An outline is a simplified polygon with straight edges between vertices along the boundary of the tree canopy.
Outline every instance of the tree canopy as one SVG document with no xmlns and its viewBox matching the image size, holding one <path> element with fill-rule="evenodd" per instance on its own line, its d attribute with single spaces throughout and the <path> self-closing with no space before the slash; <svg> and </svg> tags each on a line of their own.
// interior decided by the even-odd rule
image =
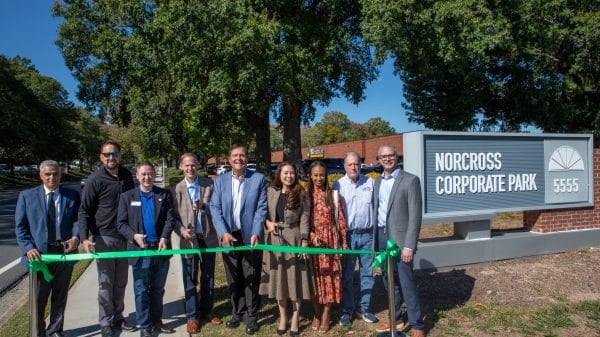
<svg viewBox="0 0 600 337">
<path fill-rule="evenodd" d="M 210 155 L 222 154 L 229 143 L 254 138 L 263 158 L 269 154 L 269 116 L 272 112 L 283 127 L 286 159 L 300 160 L 300 124 L 309 122 L 314 116 L 313 102 L 327 103 L 335 96 L 342 95 L 357 103 L 362 98 L 365 84 L 376 77 L 369 49 L 361 37 L 360 23 L 361 11 L 358 1 L 275 1 L 265 2 L 243 1 L 198 1 L 140 2 L 65 0 L 56 2 L 53 13 L 66 19 L 59 29 L 58 44 L 69 67 L 80 82 L 79 98 L 114 123 L 126 126 L 130 121 L 146 130 L 144 152 L 180 151 L 191 149 Z"/>
<path fill-rule="evenodd" d="M 453 130 L 491 129 L 504 130 L 519 130 L 524 126 L 533 125 L 547 132 L 569 132 L 592 131 L 598 135 L 600 131 L 600 98 L 599 93 L 600 59 L 600 7 L 597 1 L 540 0 L 492 1 L 467 0 L 383 1 L 363 1 L 364 11 L 363 27 L 366 39 L 374 45 L 379 63 L 390 55 L 395 59 L 395 70 L 404 83 L 405 106 L 410 121 L 420 123 L 432 129 Z"/>
<path fill-rule="evenodd" d="M 77 138 L 74 132 L 74 123 L 78 120 L 78 116 L 68 98 L 67 92 L 58 81 L 40 74 L 28 59 L 18 57 L 10 58 L 0 55 L 0 106 L 2 110 L 2 117 L 0 121 L 0 158 L 11 163 L 31 164 L 39 162 L 44 159 L 67 160 L 74 158 L 77 154 L 76 144 Z"/>
</svg>

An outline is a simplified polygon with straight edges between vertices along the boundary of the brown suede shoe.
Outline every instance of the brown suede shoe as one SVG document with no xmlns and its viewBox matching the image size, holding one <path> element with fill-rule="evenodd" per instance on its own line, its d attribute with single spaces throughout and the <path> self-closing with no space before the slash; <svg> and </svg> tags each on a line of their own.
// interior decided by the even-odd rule
<svg viewBox="0 0 600 337">
<path fill-rule="evenodd" d="M 411 332 L 411 337 L 425 337 L 425 331 L 423 330 L 418 330 L 412 329 Z"/>
<path fill-rule="evenodd" d="M 214 314 L 209 314 L 207 315 L 207 319 L 211 324 L 215 325 L 219 325 L 223 323 L 222 319 L 218 316 Z"/>
<path fill-rule="evenodd" d="M 190 334 L 195 334 L 200 332 L 199 325 L 199 321 L 194 319 L 195 320 L 188 320 L 187 323 L 187 332 Z"/>
<path fill-rule="evenodd" d="M 390 325 L 388 321 L 385 321 L 376 326 L 376 332 L 378 333 L 389 332 L 390 330 Z M 405 322 L 401 320 L 397 320 L 396 322 L 396 326 L 395 328 L 397 332 L 403 331 L 407 331 L 410 327 L 410 324 L 406 323 Z"/>
</svg>

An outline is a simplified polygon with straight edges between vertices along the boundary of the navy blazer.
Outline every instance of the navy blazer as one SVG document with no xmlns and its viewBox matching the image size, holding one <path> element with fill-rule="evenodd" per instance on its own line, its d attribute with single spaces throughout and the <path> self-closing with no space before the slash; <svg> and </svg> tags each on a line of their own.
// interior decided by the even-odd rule
<svg viewBox="0 0 600 337">
<path fill-rule="evenodd" d="M 140 250 L 140 248 L 135 242 L 133 238 L 135 234 L 145 234 L 140 197 L 140 187 L 124 192 L 120 195 L 117 218 L 117 230 L 126 238 L 128 250 Z M 174 226 L 175 218 L 172 196 L 168 190 L 154 186 L 152 190 L 154 193 L 154 223 L 156 233 L 159 239 L 164 238 L 168 241 Z M 130 265 L 133 265 L 137 262 L 138 258 L 128 258 Z"/>
<path fill-rule="evenodd" d="M 43 185 L 20 192 L 15 211 L 15 229 L 17 241 L 22 253 L 21 263 L 27 267 L 28 263 L 26 253 L 30 250 L 35 248 L 43 254 L 48 252 L 47 205 L 45 191 Z M 61 196 L 59 210 L 61 217 L 59 226 L 60 232 L 60 239 L 65 241 L 73 237 L 78 237 L 78 211 L 80 203 L 80 196 L 78 192 L 64 187 L 59 187 L 58 190 Z"/>
<path fill-rule="evenodd" d="M 242 207 L 240 216 L 242 237 L 245 244 L 250 244 L 250 239 L 252 235 L 257 235 L 259 240 L 262 241 L 264 230 L 264 224 L 267 212 L 267 198 L 265 178 L 263 174 L 246 170 L 245 175 L 243 188 L 241 194 Z M 210 207 L 212 219 L 220 241 L 224 233 L 230 233 L 235 230 L 233 222 L 232 179 L 232 172 L 228 172 L 219 176 L 215 180 L 213 193 L 211 198 Z"/>
</svg>

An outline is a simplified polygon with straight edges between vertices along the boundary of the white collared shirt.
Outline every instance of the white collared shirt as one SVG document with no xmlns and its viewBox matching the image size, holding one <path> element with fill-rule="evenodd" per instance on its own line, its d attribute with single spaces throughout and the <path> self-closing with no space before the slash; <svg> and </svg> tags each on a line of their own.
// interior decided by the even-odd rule
<svg viewBox="0 0 600 337">
<path fill-rule="evenodd" d="M 233 223 L 237 230 L 241 230 L 241 220 L 240 218 L 242 206 L 242 192 L 244 187 L 245 181 L 245 175 L 241 176 L 241 180 L 238 180 L 232 170 L 232 199 L 233 205 L 232 209 L 233 215 Z"/>
<path fill-rule="evenodd" d="M 56 213 L 55 220 L 56 218 L 56 222 L 54 225 L 56 235 L 56 239 L 62 241 L 70 238 L 60 238 L 61 234 L 59 229 L 59 225 L 61 222 L 61 217 L 62 215 L 60 209 L 61 195 L 58 188 L 54 190 L 49 190 L 44 184 L 43 186 L 45 193 L 45 202 L 44 207 L 47 214 L 47 209 L 49 194 L 50 192 L 54 192 L 54 201 Z"/>
<path fill-rule="evenodd" d="M 390 176 L 385 176 L 382 174 L 381 178 L 382 178 L 379 190 L 378 196 L 378 208 L 377 212 L 378 218 L 378 227 L 386 227 L 388 205 L 392 188 L 395 181 L 399 173 L 399 169 L 395 169 Z"/>
<path fill-rule="evenodd" d="M 338 190 L 343 199 L 344 211 L 349 230 L 357 230 L 368 229 L 372 227 L 371 221 L 372 215 L 371 203 L 374 187 L 374 181 L 370 177 L 363 175 L 359 175 L 357 182 L 353 182 L 346 174 L 333 185 L 333 190 Z"/>
</svg>

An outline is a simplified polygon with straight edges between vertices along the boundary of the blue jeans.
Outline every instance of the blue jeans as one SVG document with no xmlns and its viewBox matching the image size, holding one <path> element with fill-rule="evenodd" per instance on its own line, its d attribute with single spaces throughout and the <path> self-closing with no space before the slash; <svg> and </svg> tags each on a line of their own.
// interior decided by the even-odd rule
<svg viewBox="0 0 600 337">
<path fill-rule="evenodd" d="M 412 327 L 418 330 L 424 330 L 424 324 L 421 313 L 419 295 L 414 276 L 413 269 L 413 262 L 407 264 L 398 259 L 398 263 L 394 267 L 394 295 L 396 319 L 400 320 L 402 316 L 401 305 L 406 302 L 408 321 Z M 378 237 L 378 242 L 379 250 L 384 250 L 388 239 L 386 234 L 383 228 L 379 228 Z M 386 290 L 388 290 L 387 274 L 382 276 L 383 283 Z"/>
<path fill-rule="evenodd" d="M 344 256 L 343 267 L 343 275 L 342 310 L 344 314 L 352 314 L 355 310 L 357 306 L 354 289 L 355 264 L 357 259 L 359 260 L 360 286 L 360 313 L 370 312 L 370 306 L 371 294 L 374 283 L 372 272 L 371 264 L 373 260 L 373 256 L 368 254 L 360 255 L 351 254 Z M 349 232 L 347 237 L 349 249 L 356 250 L 372 250 L 373 233 L 369 231 L 365 233 L 355 233 Z"/>
<path fill-rule="evenodd" d="M 161 321 L 163 310 L 163 296 L 165 292 L 164 288 L 169 268 L 169 257 L 140 257 L 136 263 L 132 268 L 134 283 L 134 289 L 136 312 L 136 320 L 141 329 L 148 331 L 152 330 L 152 326 L 159 324 Z"/>
<path fill-rule="evenodd" d="M 185 304 L 186 316 L 188 320 L 201 318 L 197 315 L 203 316 L 208 314 L 212 311 L 214 302 L 214 277 L 216 253 L 203 253 L 201 259 L 196 255 L 190 258 L 185 258 L 182 254 L 182 267 L 183 281 L 185 296 Z M 200 269 L 200 295 L 196 291 L 196 286 L 198 271 L 198 264 Z"/>
</svg>

